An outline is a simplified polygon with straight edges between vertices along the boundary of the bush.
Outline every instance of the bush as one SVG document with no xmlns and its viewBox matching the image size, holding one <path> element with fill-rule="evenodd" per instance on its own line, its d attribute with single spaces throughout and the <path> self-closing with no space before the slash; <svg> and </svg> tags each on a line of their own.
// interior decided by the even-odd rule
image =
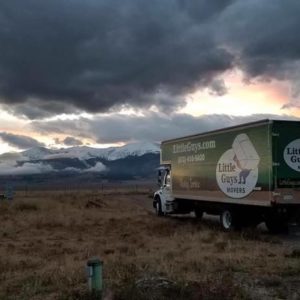
<svg viewBox="0 0 300 300">
<path fill-rule="evenodd" d="M 14 204 L 13 208 L 18 211 L 37 211 L 39 208 L 40 207 L 36 204 L 38 203 L 33 202 L 29 201 L 31 202 L 25 201 L 27 202 L 23 201 L 19 201 Z"/>
</svg>

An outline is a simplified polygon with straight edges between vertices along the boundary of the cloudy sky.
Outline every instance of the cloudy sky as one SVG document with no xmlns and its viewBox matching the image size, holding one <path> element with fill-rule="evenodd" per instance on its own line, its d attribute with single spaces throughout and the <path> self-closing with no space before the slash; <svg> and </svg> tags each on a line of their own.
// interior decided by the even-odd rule
<svg viewBox="0 0 300 300">
<path fill-rule="evenodd" d="M 264 118 L 297 119 L 300 115 L 300 17 L 300 0 L 150 0 L 1 0 L 0 8 L 0 152 L 15 151 L 38 146 L 55 147 L 88 145 L 102 147 L 113 145 L 120 145 L 137 141 L 150 141 L 157 142 L 177 136 L 194 133 Z"/>
</svg>

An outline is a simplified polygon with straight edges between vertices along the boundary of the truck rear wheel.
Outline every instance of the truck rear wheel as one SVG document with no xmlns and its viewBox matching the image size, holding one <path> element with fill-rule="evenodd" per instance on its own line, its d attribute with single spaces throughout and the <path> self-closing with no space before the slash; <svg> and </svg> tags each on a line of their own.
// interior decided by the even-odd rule
<svg viewBox="0 0 300 300">
<path fill-rule="evenodd" d="M 196 208 L 194 209 L 195 217 L 200 220 L 201 218 L 202 220 L 203 214 L 203 210 L 200 209 L 200 208 Z"/>
<path fill-rule="evenodd" d="M 274 234 L 283 233 L 287 233 L 288 231 L 288 223 L 282 220 L 278 220 L 270 218 L 265 221 L 266 226 L 269 232 Z"/>
<path fill-rule="evenodd" d="M 225 231 L 230 231 L 237 228 L 237 221 L 234 214 L 232 210 L 228 209 L 224 209 L 221 214 L 220 216 L 220 220 L 222 227 Z"/>
<path fill-rule="evenodd" d="M 289 219 L 288 214 L 281 213 L 276 211 L 271 211 L 273 212 L 269 212 L 265 217 L 265 223 L 268 230 L 271 233 L 277 234 L 278 233 L 284 233 L 288 232 L 288 223 Z"/>
</svg>

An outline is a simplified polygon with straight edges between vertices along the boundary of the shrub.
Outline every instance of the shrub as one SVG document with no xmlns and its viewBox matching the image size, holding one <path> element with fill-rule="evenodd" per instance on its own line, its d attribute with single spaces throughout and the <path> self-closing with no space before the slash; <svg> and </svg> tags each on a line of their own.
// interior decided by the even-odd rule
<svg viewBox="0 0 300 300">
<path fill-rule="evenodd" d="M 39 205 L 38 207 L 37 203 L 30 201 L 21 201 L 14 203 L 13 208 L 18 211 L 35 211 L 39 210 Z"/>
</svg>

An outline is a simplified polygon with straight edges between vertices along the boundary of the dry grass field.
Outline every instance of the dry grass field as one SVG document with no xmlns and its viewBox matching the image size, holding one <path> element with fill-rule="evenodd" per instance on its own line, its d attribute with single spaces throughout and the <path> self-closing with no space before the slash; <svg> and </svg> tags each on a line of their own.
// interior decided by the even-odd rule
<svg viewBox="0 0 300 300">
<path fill-rule="evenodd" d="M 300 249 L 297 243 L 289 245 L 281 237 L 273 236 L 258 230 L 224 233 L 218 223 L 208 220 L 198 221 L 194 218 L 172 217 L 158 218 L 150 211 L 151 201 L 148 191 L 112 191 L 97 191 L 43 192 L 18 192 L 13 203 L 0 203 L 0 299 L 94 299 L 88 293 L 85 267 L 87 259 L 93 256 L 99 256 L 104 262 L 105 299 L 300 299 Z"/>
</svg>

